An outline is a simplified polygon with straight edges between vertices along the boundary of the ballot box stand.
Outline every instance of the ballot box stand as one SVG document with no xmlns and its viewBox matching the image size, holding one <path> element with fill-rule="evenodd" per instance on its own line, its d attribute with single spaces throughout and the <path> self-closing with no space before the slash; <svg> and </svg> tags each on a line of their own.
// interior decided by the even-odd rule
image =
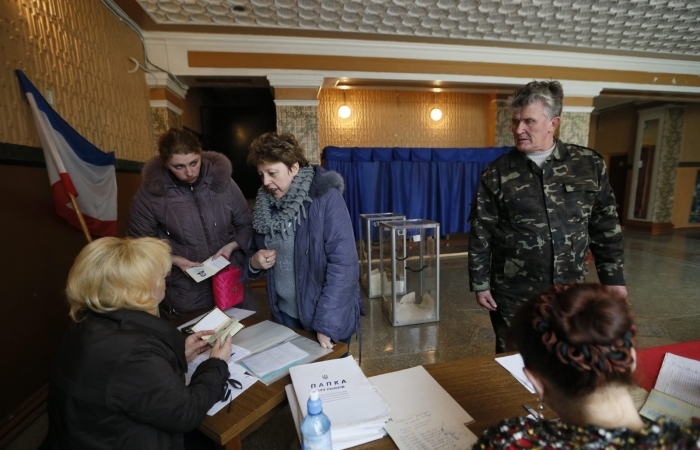
<svg viewBox="0 0 700 450">
<path fill-rule="evenodd" d="M 403 220 L 383 221 L 379 222 L 380 235 L 379 258 L 379 270 L 381 277 L 382 311 L 393 326 L 399 326 L 439 321 L 440 239 L 440 223 L 421 219 Z"/>
<path fill-rule="evenodd" d="M 405 220 L 405 215 L 392 212 L 382 213 L 360 214 L 361 222 L 362 226 L 361 230 L 361 239 L 359 244 L 360 278 L 361 285 L 369 298 L 376 298 L 381 297 L 381 275 L 378 267 L 379 249 L 379 222 L 389 220 Z"/>
</svg>

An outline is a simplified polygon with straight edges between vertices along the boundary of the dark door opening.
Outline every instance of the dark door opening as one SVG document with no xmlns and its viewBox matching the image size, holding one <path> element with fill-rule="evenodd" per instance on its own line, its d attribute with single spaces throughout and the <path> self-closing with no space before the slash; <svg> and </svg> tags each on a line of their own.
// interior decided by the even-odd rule
<svg viewBox="0 0 700 450">
<path fill-rule="evenodd" d="M 201 110 L 203 142 L 205 148 L 223 153 L 231 160 L 233 168 L 232 176 L 247 199 L 254 199 L 261 184 L 256 168 L 248 165 L 246 161 L 250 144 L 255 138 L 263 133 L 276 130 L 276 111 L 272 93 L 269 88 L 225 88 L 199 88 L 203 99 Z"/>
<path fill-rule="evenodd" d="M 627 197 L 627 182 L 628 162 L 627 164 L 628 154 L 623 154 L 621 155 L 611 155 L 609 168 L 608 168 L 610 184 L 616 199 L 618 205 L 617 210 L 618 216 L 621 223 L 623 221 L 626 201 Z"/>
</svg>

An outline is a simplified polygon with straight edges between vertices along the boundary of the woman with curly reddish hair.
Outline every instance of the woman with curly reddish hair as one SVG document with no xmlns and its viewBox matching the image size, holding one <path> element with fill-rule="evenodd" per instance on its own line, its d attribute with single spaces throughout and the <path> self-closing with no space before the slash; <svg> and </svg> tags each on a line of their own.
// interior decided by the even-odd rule
<svg viewBox="0 0 700 450">
<path fill-rule="evenodd" d="M 547 404 L 562 420 L 554 422 L 528 419 L 524 417 L 509 419 L 486 431 L 475 445 L 474 449 L 539 448 L 546 449 L 620 449 L 695 448 L 700 436 L 700 427 L 685 428 L 663 419 L 652 422 L 644 422 L 638 413 L 628 388 L 634 384 L 633 375 L 636 364 L 634 341 L 636 330 L 626 298 L 605 286 L 593 283 L 569 285 L 555 285 L 539 295 L 532 298 L 517 311 L 511 326 L 511 337 L 523 357 L 525 374 L 534 386 L 540 401 Z"/>
</svg>

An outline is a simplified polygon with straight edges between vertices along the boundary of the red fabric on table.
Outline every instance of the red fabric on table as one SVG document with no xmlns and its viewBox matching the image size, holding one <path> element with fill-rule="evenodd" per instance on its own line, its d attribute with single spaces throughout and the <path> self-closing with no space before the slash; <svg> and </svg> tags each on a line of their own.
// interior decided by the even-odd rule
<svg viewBox="0 0 700 450">
<path fill-rule="evenodd" d="M 663 361 L 665 354 L 669 353 L 695 360 L 700 360 L 700 340 L 687 342 L 637 350 L 637 367 L 634 373 L 638 386 L 648 391 L 653 389 Z"/>
</svg>

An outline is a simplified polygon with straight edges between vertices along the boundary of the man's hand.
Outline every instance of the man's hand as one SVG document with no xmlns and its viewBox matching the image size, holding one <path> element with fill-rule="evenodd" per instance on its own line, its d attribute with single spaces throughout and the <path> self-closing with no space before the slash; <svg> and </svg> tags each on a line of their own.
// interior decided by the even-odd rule
<svg viewBox="0 0 700 450">
<path fill-rule="evenodd" d="M 325 348 L 332 349 L 334 345 L 332 343 L 331 338 L 319 332 L 317 332 L 317 338 L 322 348 Z"/>
<path fill-rule="evenodd" d="M 490 290 L 485 291 L 480 291 L 475 293 L 477 302 L 484 310 L 489 311 L 497 311 L 497 305 L 491 294 Z"/>
<path fill-rule="evenodd" d="M 187 362 L 191 362 L 196 356 L 205 351 L 208 350 L 209 346 L 207 341 L 202 339 L 202 337 L 214 334 L 214 330 L 206 330 L 197 332 L 187 337 L 185 341 L 185 354 Z"/>
<path fill-rule="evenodd" d="M 214 260 L 223 255 L 225 256 L 225 258 L 230 260 L 230 257 L 233 251 L 239 248 L 239 244 L 235 241 L 225 245 L 216 253 L 212 256 L 212 260 Z"/>
<path fill-rule="evenodd" d="M 628 294 L 626 287 L 627 286 L 611 285 L 607 285 L 607 288 L 613 292 L 617 293 L 618 294 L 624 298 L 627 298 Z"/>
<path fill-rule="evenodd" d="M 196 267 L 202 267 L 201 263 L 189 261 L 189 260 L 185 258 L 180 256 L 172 255 L 172 264 L 179 268 L 181 270 L 188 276 L 191 276 L 186 272 L 188 268 Z"/>
</svg>

